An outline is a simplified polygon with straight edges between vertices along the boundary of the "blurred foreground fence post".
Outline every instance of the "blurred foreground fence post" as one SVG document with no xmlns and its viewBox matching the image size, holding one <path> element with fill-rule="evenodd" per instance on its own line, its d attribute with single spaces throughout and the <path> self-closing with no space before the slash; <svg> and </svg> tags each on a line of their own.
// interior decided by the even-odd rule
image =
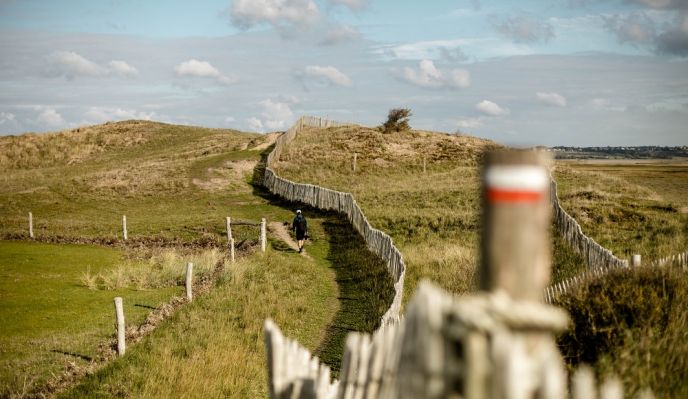
<svg viewBox="0 0 688 399">
<path fill-rule="evenodd" d="M 642 266 L 641 265 L 641 255 L 639 254 L 634 254 L 633 256 L 632 254 L 631 265 L 631 266 L 636 267 Z"/>
<path fill-rule="evenodd" d="M 123 306 L 123 299 L 120 297 L 115 297 L 114 300 L 116 315 L 117 339 L 117 352 L 119 356 L 123 356 L 126 350 L 125 335 L 125 322 Z"/>
<path fill-rule="evenodd" d="M 34 238 L 33 225 L 33 219 L 32 212 L 29 212 L 28 214 L 29 232 L 29 236 L 30 238 Z"/>
<path fill-rule="evenodd" d="M 126 215 L 123 215 L 122 218 L 122 224 L 123 240 L 127 240 L 128 239 L 127 230 L 127 220 Z"/>
<path fill-rule="evenodd" d="M 232 237 L 229 241 L 230 258 L 231 262 L 235 263 L 235 243 L 233 238 Z"/>
<path fill-rule="evenodd" d="M 230 217 L 226 217 L 226 230 L 227 238 L 228 242 L 232 240 L 231 222 L 231 218 Z"/>
<path fill-rule="evenodd" d="M 266 252 L 266 219 L 262 217 L 260 227 L 260 247 L 262 252 Z"/>
<path fill-rule="evenodd" d="M 189 262 L 190 263 L 187 263 L 185 279 L 186 297 L 190 303 L 193 299 L 192 287 L 193 279 L 193 263 Z"/>
</svg>

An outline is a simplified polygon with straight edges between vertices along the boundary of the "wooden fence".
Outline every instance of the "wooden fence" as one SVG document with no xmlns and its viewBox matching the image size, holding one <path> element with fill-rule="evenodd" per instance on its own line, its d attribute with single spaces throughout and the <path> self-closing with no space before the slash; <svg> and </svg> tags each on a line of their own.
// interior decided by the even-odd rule
<svg viewBox="0 0 688 399">
<path fill-rule="evenodd" d="M 601 278 L 614 271 L 623 270 L 630 271 L 632 268 L 610 264 L 591 268 L 578 275 L 552 285 L 546 288 L 543 293 L 543 298 L 544 302 L 549 304 L 553 303 L 556 298 L 571 293 L 573 290 L 595 278 Z M 651 267 L 679 267 L 685 270 L 688 266 L 688 251 L 680 254 L 669 256 L 652 261 L 647 264 Z M 639 264 L 634 266 L 640 266 Z"/>
</svg>

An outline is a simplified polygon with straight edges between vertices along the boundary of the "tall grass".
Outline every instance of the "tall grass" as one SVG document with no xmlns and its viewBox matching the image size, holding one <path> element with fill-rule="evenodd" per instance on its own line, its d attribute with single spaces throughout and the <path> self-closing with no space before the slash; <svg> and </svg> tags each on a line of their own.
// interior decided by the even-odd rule
<svg viewBox="0 0 688 399">
<path fill-rule="evenodd" d="M 273 318 L 287 335 L 294 338 L 312 350 L 316 348 L 336 309 L 335 288 L 330 270 L 295 253 L 270 250 L 264 255 L 258 254 L 227 265 L 226 272 L 213 289 L 180 310 L 139 343 L 128 348 L 126 356 L 119 358 L 96 373 L 87 377 L 77 386 L 59 396 L 65 398 L 104 397 L 127 397 L 166 398 L 170 397 L 201 398 L 216 397 L 239 398 L 258 398 L 267 396 L 267 380 L 262 332 L 263 321 L 267 318 Z"/>
<path fill-rule="evenodd" d="M 147 289 L 179 285 L 183 284 L 187 262 L 194 263 L 194 278 L 201 278 L 211 275 L 217 266 L 223 267 L 227 265 L 227 261 L 221 251 L 217 249 L 213 249 L 187 254 L 180 254 L 179 250 L 169 249 L 159 250 L 146 261 L 134 260 L 126 260 L 107 270 L 96 274 L 91 274 L 90 269 L 82 274 L 81 281 L 83 285 L 91 289 L 98 289 L 111 290 L 124 288 Z"/>
<path fill-rule="evenodd" d="M 688 310 L 688 273 L 678 269 L 644 267 L 628 271 L 618 272 L 584 286 L 571 295 L 560 298 L 557 304 L 568 310 L 573 320 L 571 329 L 558 340 L 569 364 L 575 366 L 581 363 L 592 364 L 600 375 L 618 374 L 631 394 L 649 386 L 659 398 L 679 398 L 688 397 Z"/>
</svg>

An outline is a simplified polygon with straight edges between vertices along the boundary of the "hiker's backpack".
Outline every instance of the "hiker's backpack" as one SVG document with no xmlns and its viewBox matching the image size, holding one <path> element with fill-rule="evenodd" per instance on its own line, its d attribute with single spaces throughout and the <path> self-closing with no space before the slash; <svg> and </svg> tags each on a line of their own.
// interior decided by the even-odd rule
<svg viewBox="0 0 688 399">
<path fill-rule="evenodd" d="M 296 218 L 296 227 L 298 231 L 300 231 L 305 232 L 307 229 L 307 223 L 305 217 L 301 216 Z"/>
</svg>

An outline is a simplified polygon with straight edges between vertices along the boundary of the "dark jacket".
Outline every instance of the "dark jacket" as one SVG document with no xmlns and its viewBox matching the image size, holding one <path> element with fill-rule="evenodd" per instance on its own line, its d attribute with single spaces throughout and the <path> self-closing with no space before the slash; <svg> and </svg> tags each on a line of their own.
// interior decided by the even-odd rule
<svg viewBox="0 0 688 399">
<path fill-rule="evenodd" d="M 292 226 L 292 228 L 297 236 L 298 237 L 302 237 L 306 235 L 308 231 L 308 227 L 306 218 L 301 214 L 297 214 L 293 221 Z"/>
</svg>

